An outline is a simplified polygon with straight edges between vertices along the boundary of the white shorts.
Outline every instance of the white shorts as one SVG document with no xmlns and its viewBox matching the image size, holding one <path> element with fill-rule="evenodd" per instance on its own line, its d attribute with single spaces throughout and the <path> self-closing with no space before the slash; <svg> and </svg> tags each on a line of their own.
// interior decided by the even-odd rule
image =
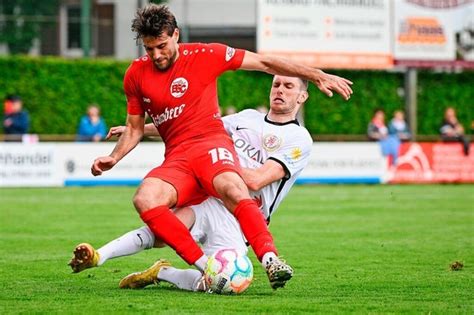
<svg viewBox="0 0 474 315">
<path fill-rule="evenodd" d="M 205 254 L 209 256 L 220 249 L 227 248 L 233 248 L 244 254 L 247 254 L 247 248 L 238 222 L 235 218 L 225 207 L 220 200 L 210 196 L 210 198 L 198 205 L 191 206 L 195 214 L 196 219 L 191 231 L 193 238 L 200 243 Z"/>
</svg>

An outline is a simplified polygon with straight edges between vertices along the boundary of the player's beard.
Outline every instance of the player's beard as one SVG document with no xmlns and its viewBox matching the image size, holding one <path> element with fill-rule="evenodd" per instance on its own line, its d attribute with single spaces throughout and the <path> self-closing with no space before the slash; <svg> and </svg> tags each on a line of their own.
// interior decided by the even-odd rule
<svg viewBox="0 0 474 315">
<path fill-rule="evenodd" d="M 161 63 L 156 60 L 154 60 L 154 64 L 158 70 L 163 71 L 165 71 L 172 66 L 176 58 L 177 52 L 176 50 L 171 56 L 171 58 L 164 58 L 161 60 L 165 59 L 167 61 L 163 63 Z"/>
</svg>

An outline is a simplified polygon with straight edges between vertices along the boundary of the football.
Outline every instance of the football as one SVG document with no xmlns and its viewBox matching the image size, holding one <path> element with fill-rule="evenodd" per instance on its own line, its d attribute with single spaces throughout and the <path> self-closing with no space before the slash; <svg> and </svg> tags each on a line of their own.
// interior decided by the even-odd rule
<svg viewBox="0 0 474 315">
<path fill-rule="evenodd" d="M 253 266 L 248 256 L 240 253 L 234 249 L 220 249 L 210 256 L 207 263 L 205 271 L 205 279 L 212 293 L 223 294 L 239 294 L 245 291 L 251 283 L 253 278 Z"/>
</svg>

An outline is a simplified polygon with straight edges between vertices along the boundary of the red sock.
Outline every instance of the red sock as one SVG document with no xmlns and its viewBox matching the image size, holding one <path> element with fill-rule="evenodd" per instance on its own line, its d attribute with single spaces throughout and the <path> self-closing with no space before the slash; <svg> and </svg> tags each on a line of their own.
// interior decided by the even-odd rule
<svg viewBox="0 0 474 315">
<path fill-rule="evenodd" d="M 189 231 L 186 227 L 170 210 L 167 206 L 159 206 L 141 213 L 141 218 L 148 226 L 155 235 L 175 250 L 177 254 L 185 260 L 188 264 L 192 265 L 205 254 L 203 252 L 193 239 Z"/>
<path fill-rule="evenodd" d="M 234 211 L 234 215 L 238 220 L 243 233 L 260 261 L 261 261 L 264 254 L 268 252 L 274 252 L 277 256 L 277 251 L 270 233 L 266 224 L 265 219 L 254 200 L 250 199 L 245 199 L 240 201 Z"/>
</svg>

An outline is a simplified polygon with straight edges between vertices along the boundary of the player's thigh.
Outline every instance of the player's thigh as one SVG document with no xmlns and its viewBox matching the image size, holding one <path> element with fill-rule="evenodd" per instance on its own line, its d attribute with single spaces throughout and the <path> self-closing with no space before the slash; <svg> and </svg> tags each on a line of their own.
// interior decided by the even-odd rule
<svg viewBox="0 0 474 315">
<path fill-rule="evenodd" d="M 149 172 L 144 179 L 153 178 L 158 179 L 166 183 L 174 189 L 175 194 L 172 196 L 174 197 L 168 205 L 171 207 L 183 207 L 188 205 L 200 203 L 207 198 L 207 195 L 198 182 L 196 177 L 195 177 L 189 164 L 185 158 L 180 158 L 171 156 L 165 160 L 163 164 Z"/>
<path fill-rule="evenodd" d="M 202 186 L 208 194 L 216 197 L 220 197 L 214 186 L 214 179 L 217 175 L 230 172 L 238 175 L 233 177 L 238 182 L 243 183 L 241 176 L 241 171 L 240 164 L 231 139 L 227 136 L 213 137 L 200 142 L 198 146 L 194 146 L 187 151 L 187 155 L 188 159 L 191 163 L 193 170 Z M 246 190 L 245 184 L 242 189 Z"/>
<path fill-rule="evenodd" d="M 190 207 L 193 209 L 195 216 L 195 222 L 191 230 L 194 239 L 200 242 L 206 255 L 211 255 L 219 249 L 228 248 L 233 248 L 244 254 L 247 254 L 247 248 L 238 223 L 234 216 L 225 208 L 221 201 L 215 198 L 210 198 L 198 205 Z"/>
</svg>

